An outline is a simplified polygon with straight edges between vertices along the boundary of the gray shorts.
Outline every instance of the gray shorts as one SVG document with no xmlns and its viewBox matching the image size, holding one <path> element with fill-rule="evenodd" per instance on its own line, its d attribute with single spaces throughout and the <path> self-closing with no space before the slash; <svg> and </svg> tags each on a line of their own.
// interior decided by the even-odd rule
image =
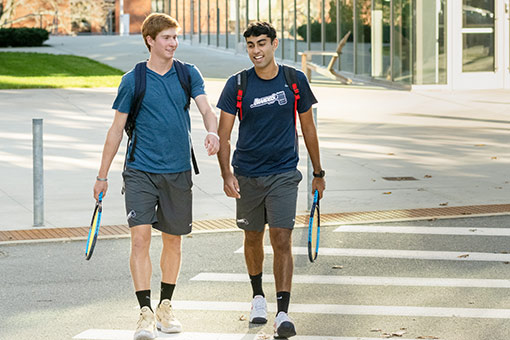
<svg viewBox="0 0 510 340">
<path fill-rule="evenodd" d="M 181 235 L 190 234 L 192 227 L 192 186 L 191 171 L 176 173 L 159 174 L 149 173 L 131 168 L 127 168 L 123 173 L 125 185 L 125 203 L 127 216 L 129 227 L 148 224 L 165 233 L 173 235 Z"/>
<path fill-rule="evenodd" d="M 263 231 L 266 223 L 271 227 L 293 229 L 295 222 L 298 185 L 302 179 L 302 175 L 299 170 L 294 170 L 284 173 L 266 176 L 256 177 L 247 177 L 236 175 L 239 183 L 241 199 L 236 199 L 237 213 L 236 211 L 237 226 L 242 229 L 248 231 Z"/>
</svg>

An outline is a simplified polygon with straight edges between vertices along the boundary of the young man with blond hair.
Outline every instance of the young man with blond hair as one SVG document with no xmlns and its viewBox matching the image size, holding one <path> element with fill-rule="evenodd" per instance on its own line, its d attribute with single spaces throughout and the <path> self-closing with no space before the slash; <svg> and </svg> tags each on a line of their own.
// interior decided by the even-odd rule
<svg viewBox="0 0 510 340">
<path fill-rule="evenodd" d="M 296 127 L 298 118 L 302 132 L 314 169 L 313 191 L 318 190 L 320 199 L 325 188 L 324 171 L 321 166 L 318 139 L 312 113 L 312 105 L 317 102 L 303 73 L 276 63 L 274 54 L 278 46 L 275 27 L 266 22 L 256 22 L 250 24 L 244 33 L 248 54 L 254 67 L 230 77 L 225 86 L 217 105 L 221 110 L 219 127 L 220 149 L 218 155 L 226 196 L 236 198 L 237 226 L 244 230 L 244 254 L 252 288 L 252 306 L 249 322 L 254 323 L 267 323 L 267 305 L 262 285 L 262 274 L 264 255 L 263 245 L 265 224 L 269 224 L 269 234 L 273 252 L 273 271 L 276 289 L 277 313 L 274 323 L 274 337 L 283 339 L 296 335 L 294 323 L 288 316 L 293 270 L 292 243 L 291 236 L 295 221 L 298 185 L 303 177 L 297 168 L 298 160 L 298 137 Z M 236 149 L 232 160 L 233 172 L 230 166 L 230 138 L 236 115 L 240 118 Z M 296 79 L 286 79 L 293 71 Z M 243 80 L 247 83 L 244 87 L 239 85 Z M 296 81 L 290 85 L 288 80 Z"/>
<path fill-rule="evenodd" d="M 178 46 L 179 23 L 167 14 L 155 13 L 148 16 L 142 24 L 142 34 L 150 54 L 146 67 L 146 90 L 139 110 L 133 135 L 137 137 L 137 143 L 131 143 L 128 149 L 124 177 L 126 211 L 131 234 L 130 268 L 136 294 L 140 307 L 140 316 L 134 336 L 135 340 L 156 339 L 158 329 L 167 333 L 181 332 L 182 326 L 173 314 L 171 300 L 181 266 L 181 236 L 192 232 L 192 197 L 190 125 L 190 118 L 185 105 L 188 99 L 177 75 L 174 54 Z M 107 175 L 112 161 L 118 150 L 131 107 L 135 90 L 135 72 L 131 70 L 123 76 L 113 107 L 115 114 L 112 124 L 107 134 L 102 156 L 102 161 L 94 188 L 94 196 L 97 200 L 100 193 L 107 194 Z M 195 65 L 183 64 L 189 69 L 191 94 L 202 116 L 207 133 L 204 144 L 210 156 L 216 154 L 219 148 L 219 138 L 217 134 L 217 117 L 210 105 L 204 90 L 204 80 Z M 154 314 L 151 305 L 151 277 L 152 267 L 149 253 L 152 227 L 161 231 L 163 245 L 160 262 L 161 272 L 161 288 L 160 301 Z M 136 148 L 136 157 L 129 158 Z"/>
</svg>

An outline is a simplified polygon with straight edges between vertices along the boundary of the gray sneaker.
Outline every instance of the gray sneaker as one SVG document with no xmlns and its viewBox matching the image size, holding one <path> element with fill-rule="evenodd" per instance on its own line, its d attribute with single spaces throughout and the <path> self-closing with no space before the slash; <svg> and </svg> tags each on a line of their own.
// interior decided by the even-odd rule
<svg viewBox="0 0 510 340">
<path fill-rule="evenodd" d="M 267 321 L 267 303 L 265 297 L 261 296 L 262 295 L 258 295 L 254 297 L 252 301 L 250 315 L 250 320 L 249 318 L 250 323 L 259 324 L 265 324 Z"/>
<path fill-rule="evenodd" d="M 156 309 L 156 321 L 158 329 L 165 333 L 178 333 L 182 331 L 182 326 L 180 322 L 176 318 L 173 313 L 173 312 L 170 300 L 164 299 Z"/>
<path fill-rule="evenodd" d="M 149 307 L 146 306 L 140 309 L 140 317 L 138 321 L 136 330 L 134 334 L 134 340 L 151 340 L 156 339 L 158 335 L 156 327 L 156 323 L 154 314 Z"/>
<path fill-rule="evenodd" d="M 287 313 L 280 311 L 277 316 L 274 323 L 274 339 L 286 339 L 296 335 L 295 327 L 293 321 L 289 318 Z"/>
</svg>

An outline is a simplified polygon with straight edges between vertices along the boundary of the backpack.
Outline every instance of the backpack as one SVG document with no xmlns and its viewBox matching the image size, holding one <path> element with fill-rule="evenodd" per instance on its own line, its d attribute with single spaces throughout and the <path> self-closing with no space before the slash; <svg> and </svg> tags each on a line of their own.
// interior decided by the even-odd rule
<svg viewBox="0 0 510 340">
<path fill-rule="evenodd" d="M 297 81 L 296 68 L 285 65 L 282 65 L 284 73 L 285 80 L 287 84 L 294 94 L 294 110 L 295 126 L 297 130 L 297 104 L 300 97 L 299 93 L 299 89 L 297 85 Z M 242 100 L 247 88 L 247 70 L 245 69 L 236 74 L 236 103 L 237 113 L 241 122 L 242 120 Z"/>
<path fill-rule="evenodd" d="M 131 162 L 135 160 L 134 155 L 137 141 L 137 137 L 134 133 L 136 122 L 145 93 L 146 87 L 146 66 L 147 62 L 143 61 L 136 64 L 134 72 L 135 74 L 135 89 L 133 98 L 127 120 L 124 128 L 129 139 L 128 140 L 126 152 L 126 157 L 124 163 L 124 168 L 125 170 L 127 161 Z M 189 109 L 191 101 L 191 78 L 189 70 L 186 64 L 177 59 L 173 58 L 173 66 L 175 67 L 180 84 L 184 91 L 187 98 L 186 104 L 183 108 L 185 112 Z M 191 145 L 191 152 L 192 162 L 195 174 L 199 174 L 198 166 L 192 145 Z M 131 152 L 128 157 L 129 145 L 132 145 Z"/>
</svg>

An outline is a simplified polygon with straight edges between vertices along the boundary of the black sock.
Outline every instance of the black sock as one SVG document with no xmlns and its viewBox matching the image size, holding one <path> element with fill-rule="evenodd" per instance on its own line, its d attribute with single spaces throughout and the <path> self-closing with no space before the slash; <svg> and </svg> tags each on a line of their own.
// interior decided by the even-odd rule
<svg viewBox="0 0 510 340">
<path fill-rule="evenodd" d="M 151 309 L 152 312 L 151 303 L 151 299 L 150 294 L 151 296 L 151 291 L 149 290 L 145 290 L 141 291 L 136 291 L 135 293 L 137 297 L 138 301 L 140 305 L 140 308 L 144 308 L 142 307 L 147 306 Z"/>
<path fill-rule="evenodd" d="M 170 284 L 162 282 L 161 281 L 161 286 L 160 303 L 165 299 L 171 300 L 176 284 Z"/>
<path fill-rule="evenodd" d="M 286 313 L 288 313 L 288 308 L 290 300 L 290 292 L 286 292 L 282 291 L 283 292 L 277 292 L 277 305 L 278 309 L 277 314 L 282 311 Z"/>
<path fill-rule="evenodd" d="M 262 271 L 260 274 L 252 276 L 253 275 L 249 275 L 251 282 L 253 293 L 253 297 L 257 296 L 255 295 L 260 295 L 264 297 L 265 297 L 262 287 Z"/>
</svg>

